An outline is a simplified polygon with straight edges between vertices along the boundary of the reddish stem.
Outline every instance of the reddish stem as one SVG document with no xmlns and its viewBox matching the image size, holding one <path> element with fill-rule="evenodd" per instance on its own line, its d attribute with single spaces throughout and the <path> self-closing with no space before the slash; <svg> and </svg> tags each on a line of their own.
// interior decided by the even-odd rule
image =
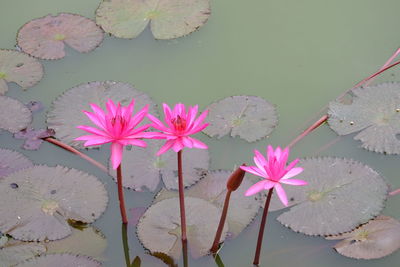
<svg viewBox="0 0 400 267">
<path fill-rule="evenodd" d="M 185 213 L 184 194 L 183 174 L 182 169 L 182 150 L 181 150 L 177 152 L 178 168 L 178 178 L 179 198 L 180 207 L 181 227 L 181 234 L 182 242 L 186 241 L 187 240 L 186 231 L 186 218 Z"/>
<path fill-rule="evenodd" d="M 390 196 L 394 196 L 395 195 L 400 194 L 400 188 L 397 189 L 389 193 Z"/>
<path fill-rule="evenodd" d="M 230 190 L 228 190 L 226 194 L 224 203 L 223 210 L 221 216 L 216 234 L 214 240 L 213 244 L 210 250 L 211 253 L 215 254 L 218 250 L 219 244 L 221 237 L 223 229 L 226 219 L 229 206 L 230 196 L 232 191 Z"/>
<path fill-rule="evenodd" d="M 77 155 L 91 163 L 102 170 L 103 171 L 107 173 L 108 171 L 106 167 L 102 164 L 88 156 L 70 146 L 61 142 L 61 141 L 55 139 L 51 137 L 45 137 L 47 138 L 43 138 L 43 140 L 58 146 L 68 151 Z"/>
<path fill-rule="evenodd" d="M 122 221 L 123 224 L 127 224 L 128 222 L 127 218 L 126 213 L 125 205 L 123 188 L 122 183 L 122 173 L 121 164 L 120 164 L 117 169 L 117 180 L 118 194 L 120 210 Z"/>
<path fill-rule="evenodd" d="M 261 249 L 263 238 L 264 231 L 267 218 L 268 211 L 272 194 L 273 192 L 273 188 L 271 188 L 268 193 L 264 208 L 258 236 L 256 251 L 254 258 L 253 264 L 258 266 L 259 265 L 259 261 L 261 250 Z"/>
</svg>

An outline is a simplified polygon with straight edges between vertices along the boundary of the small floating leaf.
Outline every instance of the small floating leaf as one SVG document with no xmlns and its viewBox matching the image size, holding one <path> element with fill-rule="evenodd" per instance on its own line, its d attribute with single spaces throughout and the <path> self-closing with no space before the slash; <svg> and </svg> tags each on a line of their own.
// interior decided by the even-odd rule
<svg viewBox="0 0 400 267">
<path fill-rule="evenodd" d="M 4 177 L 16 171 L 23 169 L 28 168 L 33 166 L 33 163 L 26 157 L 22 154 L 13 150 L 3 149 L 0 148 L 0 178 Z"/>
<path fill-rule="evenodd" d="M 110 81 L 94 82 L 81 84 L 66 91 L 52 103 L 52 107 L 47 116 L 48 128 L 54 129 L 56 133 L 55 137 L 68 144 L 78 148 L 83 148 L 83 142 L 79 141 L 74 141 L 74 139 L 80 136 L 84 133 L 82 130 L 75 128 L 79 125 L 92 125 L 92 123 L 81 110 L 91 110 L 89 103 L 95 103 L 104 109 L 106 101 L 110 98 L 115 102 L 121 102 L 121 105 L 128 105 L 134 97 L 135 101 L 135 109 L 136 111 L 142 108 L 147 104 L 150 104 L 149 113 L 157 115 L 155 104 L 148 95 L 135 89 L 135 88 L 126 83 Z"/>
<path fill-rule="evenodd" d="M 220 138 L 230 133 L 232 137 L 238 136 L 249 142 L 253 142 L 265 137 L 270 134 L 277 124 L 277 115 L 275 107 L 272 104 L 260 97 L 254 96 L 231 96 L 209 105 L 206 109 L 210 111 L 206 121 L 211 124 L 203 130 L 204 133 L 212 137 Z"/>
<path fill-rule="evenodd" d="M 156 39 L 171 39 L 181 37 L 191 33 L 206 23 L 211 12 L 209 0 L 118 0 L 110 1 L 104 0 L 97 9 L 96 14 L 96 22 L 108 33 L 120 38 L 135 38 L 143 31 L 149 22 L 151 22 L 151 31 Z"/>
<path fill-rule="evenodd" d="M 17 100 L 6 96 L 0 96 L 0 130 L 3 129 L 8 131 L 12 133 L 16 133 L 26 128 L 30 124 L 32 120 L 32 116 L 31 112 L 27 107 Z"/>
<path fill-rule="evenodd" d="M 9 204 L 0 206 L 0 231 L 8 234 L 19 240 L 31 241 L 54 240 L 63 238 L 71 234 L 71 229 L 67 222 L 68 219 L 90 223 L 97 219 L 105 210 L 108 200 L 108 196 L 103 184 L 95 177 L 80 171 L 60 166 L 53 167 L 43 166 L 35 166 L 14 173 L 0 180 L 0 202 Z"/>
<path fill-rule="evenodd" d="M 41 244 L 34 242 L 23 242 L 12 239 L 9 239 L 2 247 L 0 244 L 0 266 L 5 267 L 14 266 L 19 263 L 34 257 L 42 254 L 46 252 L 46 248 Z"/>
<path fill-rule="evenodd" d="M 36 59 L 24 53 L 19 52 L 14 50 L 8 50 L 0 49 L 0 95 L 5 94 L 8 90 L 7 82 L 13 82 L 25 89 L 32 87 L 38 83 L 42 78 L 44 73 L 42 64 Z"/>
<path fill-rule="evenodd" d="M 337 252 L 347 257 L 359 259 L 374 259 L 381 258 L 390 254 L 399 249 L 400 249 L 400 222 L 390 217 L 381 215 L 349 233 L 345 233 L 341 235 L 326 237 L 330 240 L 334 240 L 345 239 L 334 246 L 334 247 Z"/>
<path fill-rule="evenodd" d="M 123 185 L 125 187 L 140 191 L 146 188 L 151 191 L 154 191 L 159 183 L 160 179 L 162 179 L 167 189 L 178 189 L 177 158 L 177 153 L 171 150 L 159 156 L 155 155 L 164 142 L 157 140 L 146 140 L 147 148 L 134 147 L 130 150 L 125 149 L 122 164 L 122 170 L 124 174 Z M 209 163 L 210 159 L 208 150 L 196 149 L 183 149 L 183 164 L 184 186 L 190 186 L 202 178 L 205 172 L 209 167 Z M 116 172 L 109 166 L 110 173 L 116 180 Z"/>
<path fill-rule="evenodd" d="M 353 96 L 351 104 L 344 104 L 337 101 L 330 103 L 329 110 L 329 118 L 328 122 L 331 128 L 339 135 L 346 135 L 352 133 L 359 132 L 353 139 L 362 141 L 362 147 L 371 151 L 390 154 L 400 154 L 400 141 L 399 137 L 400 131 L 400 82 L 393 82 L 391 83 L 385 83 L 372 86 L 356 88 L 352 90 Z"/>
<path fill-rule="evenodd" d="M 179 259 L 182 250 L 181 244 L 179 202 L 179 198 L 170 198 L 156 203 L 149 207 L 149 208 L 142 217 L 137 227 L 137 233 L 140 240 L 144 246 L 152 252 L 159 252 L 167 254 L 175 259 Z M 191 254 L 194 258 L 198 258 L 202 256 L 207 255 L 212 243 L 215 232 L 218 226 L 220 212 L 217 208 L 206 201 L 198 198 L 185 197 L 185 202 L 187 226 L 187 235 L 189 250 Z M 223 238 L 226 234 L 227 225 L 225 225 L 223 236 Z"/>
<path fill-rule="evenodd" d="M 48 15 L 44 17 L 35 19 L 25 24 L 18 32 L 17 41 L 18 46 L 26 53 L 38 58 L 45 59 L 60 59 L 65 56 L 64 43 L 76 50 L 83 53 L 92 51 L 98 46 L 100 45 L 104 37 L 104 32 L 98 27 L 94 21 L 79 15 L 65 13 L 61 13 L 56 16 Z"/>
<path fill-rule="evenodd" d="M 230 204 L 227 216 L 227 220 L 232 237 L 236 237 L 256 216 L 260 207 L 260 203 L 253 197 L 247 197 L 243 194 L 252 184 L 246 177 L 242 182 L 241 186 L 231 195 Z M 226 184 L 232 172 L 230 171 L 219 170 L 217 171 L 209 171 L 206 176 L 195 185 L 185 191 L 185 197 L 187 196 L 199 198 L 206 200 L 220 209 L 218 217 L 219 218 L 221 214 L 227 190 Z M 170 191 L 162 189 L 156 197 L 155 202 L 174 197 L 178 197 L 178 193 L 175 191 Z"/>
<path fill-rule="evenodd" d="M 38 150 L 43 142 L 43 138 L 49 137 L 54 135 L 55 134 L 54 130 L 50 129 L 42 129 L 36 130 L 32 128 L 29 128 L 22 130 L 19 132 L 14 134 L 14 138 L 19 139 L 24 139 L 25 141 L 21 148 L 23 148 L 27 150 Z"/>
<path fill-rule="evenodd" d="M 89 257 L 70 254 L 51 254 L 43 256 L 34 258 L 17 265 L 19 267 L 39 267 L 37 266 L 44 267 L 70 267 L 74 266 L 85 267 L 100 267 L 101 263 L 92 259 Z"/>
<path fill-rule="evenodd" d="M 383 177 L 369 167 L 359 162 L 349 159 L 345 159 L 329 157 L 322 158 L 311 158 L 301 160 L 298 165 L 303 167 L 304 171 L 295 178 L 307 181 L 309 185 L 302 187 L 295 187 L 287 186 L 285 188 L 291 209 L 282 214 L 277 218 L 281 223 L 295 231 L 310 235 L 333 235 L 345 232 L 350 231 L 359 225 L 368 221 L 380 213 L 384 206 L 388 191 L 388 187 Z M 279 205 L 275 195 L 274 197 L 275 207 Z"/>
</svg>

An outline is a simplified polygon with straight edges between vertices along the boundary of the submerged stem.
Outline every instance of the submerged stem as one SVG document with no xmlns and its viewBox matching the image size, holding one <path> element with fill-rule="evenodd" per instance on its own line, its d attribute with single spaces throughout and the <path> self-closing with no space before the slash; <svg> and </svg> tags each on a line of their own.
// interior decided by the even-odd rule
<svg viewBox="0 0 400 267">
<path fill-rule="evenodd" d="M 186 218 L 185 214 L 184 195 L 184 186 L 183 181 L 182 162 L 182 150 L 181 151 L 177 152 L 178 170 L 178 178 L 179 198 L 180 207 L 181 227 L 181 235 L 182 241 L 186 241 L 187 240 L 186 231 Z"/>
<path fill-rule="evenodd" d="M 118 194 L 120 210 L 122 221 L 123 224 L 127 224 L 128 222 L 126 214 L 125 203 L 124 198 L 124 194 L 122 184 L 122 175 L 121 164 L 120 164 L 117 169 L 117 178 Z"/>
<path fill-rule="evenodd" d="M 399 194 L 400 194 L 400 188 L 399 188 L 395 190 L 390 192 L 389 195 L 392 196 Z"/>
<path fill-rule="evenodd" d="M 264 208 L 258 236 L 256 251 L 254 258 L 253 264 L 258 266 L 259 262 L 260 255 L 263 238 L 264 231 L 267 218 L 268 212 L 269 207 L 271 198 L 273 192 L 273 188 L 271 188 L 268 193 L 265 204 Z"/>
<path fill-rule="evenodd" d="M 131 265 L 130 260 L 129 247 L 128 243 L 127 228 L 127 224 L 122 223 L 122 238 L 124 253 L 126 265 L 128 267 L 132 266 Z"/>
</svg>

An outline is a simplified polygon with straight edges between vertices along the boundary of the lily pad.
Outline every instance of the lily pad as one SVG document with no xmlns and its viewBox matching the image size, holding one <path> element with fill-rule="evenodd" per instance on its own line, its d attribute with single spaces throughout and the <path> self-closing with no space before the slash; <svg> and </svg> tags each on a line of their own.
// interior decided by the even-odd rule
<svg viewBox="0 0 400 267">
<path fill-rule="evenodd" d="M 8 91 L 8 87 L 7 82 L 13 82 L 25 89 L 32 87 L 38 83 L 42 79 L 44 72 L 42 64 L 36 59 L 24 53 L 13 50 L 8 50 L 0 49 L 0 95 L 4 94 Z"/>
<path fill-rule="evenodd" d="M 260 203 L 253 197 L 247 197 L 243 194 L 252 184 L 246 177 L 239 188 L 231 194 L 230 204 L 227 216 L 227 220 L 231 237 L 232 238 L 236 237 L 256 216 L 260 207 Z M 226 184 L 232 172 L 223 170 L 216 171 L 211 171 L 201 180 L 196 184 L 185 191 L 185 196 L 200 198 L 205 200 L 214 205 L 220 209 L 219 218 L 221 214 L 227 190 Z M 173 197 L 178 197 L 178 193 L 175 191 L 170 191 L 163 188 L 156 197 L 155 202 L 161 201 Z"/>
<path fill-rule="evenodd" d="M 368 150 L 388 154 L 400 154 L 400 141 L 399 137 L 400 131 L 400 82 L 393 82 L 391 83 L 385 83 L 372 86 L 356 88 L 352 90 L 353 95 L 351 104 L 344 104 L 337 101 L 330 103 L 328 114 L 329 118 L 328 122 L 331 128 L 339 135 L 345 135 L 358 132 L 354 139 L 362 141 L 362 147 Z"/>
<path fill-rule="evenodd" d="M 47 249 L 47 253 L 53 254 L 54 253 L 64 253 L 77 254 L 82 255 L 89 256 L 94 259 L 101 261 L 105 259 L 104 253 L 107 247 L 107 241 L 105 237 L 98 229 L 91 227 L 87 227 L 82 229 L 73 228 L 71 235 L 63 239 L 49 242 L 44 244 Z"/>
<path fill-rule="evenodd" d="M 141 191 L 145 188 L 153 192 L 158 186 L 160 179 L 162 179 L 166 188 L 171 189 L 178 189 L 177 158 L 177 153 L 171 150 L 165 153 L 160 156 L 156 156 L 156 153 L 165 141 L 153 140 L 146 140 L 147 148 L 134 147 L 130 150 L 125 149 L 122 162 L 123 180 L 123 186 L 137 191 Z M 208 150 L 196 149 L 184 149 L 183 154 L 183 167 L 184 185 L 187 187 L 192 185 L 202 178 L 209 167 L 209 163 L 210 159 Z M 109 166 L 110 173 L 116 180 L 116 171 Z"/>
<path fill-rule="evenodd" d="M 24 25 L 19 31 L 17 37 L 17 44 L 24 52 L 40 59 L 60 59 L 65 56 L 64 45 L 65 44 L 78 51 L 83 53 L 90 52 L 100 45 L 104 37 L 104 33 L 101 28 L 97 26 L 95 22 L 85 17 L 75 14 L 61 13 L 56 16 L 48 15 L 44 17 L 32 20 Z"/>
<path fill-rule="evenodd" d="M 101 263 L 92 259 L 89 257 L 70 254 L 51 254 L 43 256 L 34 258 L 17 265 L 19 267 L 39 267 L 37 266 L 44 267 L 69 267 L 73 266 L 86 267 L 100 267 Z"/>
<path fill-rule="evenodd" d="M 211 13 L 210 4 L 210 0 L 115 0 L 111 1 L 103 0 L 96 12 L 96 22 L 102 27 L 104 31 L 120 38 L 135 38 L 145 29 L 149 22 L 151 23 L 151 31 L 156 39 L 171 39 L 181 37 L 191 33 L 206 23 Z"/>
<path fill-rule="evenodd" d="M 295 231 L 310 235 L 334 235 L 345 232 L 350 231 L 361 224 L 365 223 L 380 213 L 384 206 L 388 191 L 388 186 L 383 177 L 368 166 L 354 160 L 330 157 L 325 157 L 321 158 L 302 159 L 298 165 L 303 167 L 304 171 L 295 178 L 307 181 L 309 185 L 301 187 L 288 186 L 284 188 L 288 197 L 290 209 L 282 214 L 277 218 L 281 223 Z M 274 195 L 275 207 L 278 201 Z"/>
<path fill-rule="evenodd" d="M 334 246 L 334 247 L 337 252 L 347 257 L 359 259 L 376 259 L 384 257 L 400 249 L 400 222 L 390 217 L 384 216 L 381 215 L 349 233 L 347 233 L 340 235 L 327 237 L 327 239 L 332 240 L 345 239 Z"/>
<path fill-rule="evenodd" d="M 121 102 L 121 105 L 128 105 L 134 97 L 135 101 L 135 109 L 136 111 L 142 108 L 147 104 L 150 104 L 149 113 L 157 115 L 156 106 L 148 95 L 137 90 L 129 84 L 120 82 L 108 81 L 102 82 L 93 82 L 81 84 L 66 91 L 53 102 L 51 109 L 47 115 L 48 128 L 54 129 L 56 133 L 55 137 L 65 143 L 71 145 L 76 148 L 83 148 L 83 142 L 79 141 L 74 141 L 74 139 L 82 135 L 83 131 L 76 128 L 79 125 L 91 125 L 92 123 L 81 110 L 91 110 L 88 103 L 95 103 L 104 109 L 106 101 L 110 98 L 115 102 Z"/>
<path fill-rule="evenodd" d="M 32 116 L 31 112 L 27 107 L 17 100 L 6 96 L 0 96 L 0 130 L 3 129 L 8 131 L 12 133 L 16 133 L 26 128 L 30 124 L 32 120 Z"/>
<path fill-rule="evenodd" d="M 11 150 L 5 149 L 1 149 L 0 147 L 0 179 L 16 171 L 30 167 L 34 166 L 33 165 L 32 161 L 31 161 L 21 153 Z"/>
<path fill-rule="evenodd" d="M 164 253 L 178 260 L 182 250 L 181 246 L 179 198 L 171 198 L 156 203 L 149 207 L 149 208 L 141 218 L 137 227 L 137 233 L 139 238 L 143 245 L 153 253 L 158 252 Z M 218 226 L 220 212 L 218 208 L 204 200 L 198 198 L 186 197 L 185 201 L 188 245 L 190 253 L 194 258 L 198 258 L 202 256 L 207 255 L 214 238 L 215 232 Z M 226 233 L 227 225 L 225 225 L 222 237 L 225 237 Z"/>
<path fill-rule="evenodd" d="M 14 134 L 14 138 L 18 139 L 22 139 L 26 141 L 24 143 L 22 146 L 23 149 L 30 150 L 38 150 L 43 142 L 43 138 L 49 137 L 54 135 L 55 134 L 54 130 L 50 129 L 42 129 L 36 130 L 32 128 L 26 128 L 28 129 L 24 129 L 19 132 Z"/>
<path fill-rule="evenodd" d="M 260 97 L 254 96 L 231 96 L 209 105 L 206 109 L 209 109 L 209 115 L 205 121 L 211 124 L 203 130 L 204 133 L 212 137 L 220 138 L 229 134 L 233 137 L 237 136 L 249 142 L 253 142 L 265 137 L 273 131 L 278 122 L 276 109 L 274 105 Z"/>
<path fill-rule="evenodd" d="M 5 267 L 14 266 L 19 263 L 34 257 L 42 254 L 46 252 L 46 248 L 41 244 L 34 242 L 23 242 L 12 239 L 10 239 L 5 236 L 2 237 L 7 240 L 4 245 L 0 245 L 0 267 Z M 0 236 L 1 238 L 1 233 Z"/>
<path fill-rule="evenodd" d="M 87 223 L 90 223 L 99 218 L 106 208 L 108 200 L 108 196 L 103 184 L 95 177 L 75 169 L 70 169 L 62 166 L 50 167 L 42 165 L 25 169 L 14 173 L 0 180 L 0 198 L 2 203 L 7 203 L 7 205 L 0 205 L 0 231 L 8 234 L 19 240 L 30 241 L 57 240 L 65 237 L 71 234 L 71 229 L 66 220 L 70 219 Z"/>
</svg>

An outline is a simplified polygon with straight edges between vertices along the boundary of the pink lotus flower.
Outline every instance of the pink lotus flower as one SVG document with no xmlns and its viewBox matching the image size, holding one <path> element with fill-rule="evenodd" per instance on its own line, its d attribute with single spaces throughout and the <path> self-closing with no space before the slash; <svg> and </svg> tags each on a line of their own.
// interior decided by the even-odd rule
<svg viewBox="0 0 400 267">
<path fill-rule="evenodd" d="M 186 112 L 185 105 L 181 103 L 176 104 L 172 112 L 168 105 L 164 103 L 163 105 L 165 120 L 167 127 L 159 120 L 155 117 L 149 114 L 147 116 L 153 123 L 151 126 L 163 132 L 157 133 L 153 133 L 152 138 L 159 139 L 167 139 L 167 141 L 156 154 L 160 155 L 172 148 L 176 153 L 186 147 L 193 148 L 208 149 L 207 145 L 200 141 L 188 136 L 201 131 L 208 126 L 208 123 L 202 123 L 208 113 L 208 110 L 204 111 L 196 120 L 196 116 L 198 111 L 198 106 L 190 107 L 187 113 Z"/>
<path fill-rule="evenodd" d="M 258 176 L 266 178 L 263 180 L 258 182 L 252 186 L 246 191 L 245 196 L 251 196 L 263 190 L 268 190 L 272 188 L 275 188 L 279 198 L 284 205 L 287 206 L 288 202 L 286 194 L 281 184 L 279 183 L 302 186 L 307 185 L 306 181 L 294 179 L 288 179 L 300 174 L 303 170 L 303 168 L 294 166 L 298 163 L 299 159 L 294 159 L 286 168 L 287 160 L 289 155 L 289 151 L 288 147 L 283 150 L 278 146 L 274 152 L 273 146 L 268 146 L 267 151 L 268 161 L 259 151 L 255 150 L 254 162 L 258 166 L 241 166 L 241 169 Z"/>
<path fill-rule="evenodd" d="M 111 160 L 113 169 L 116 169 L 121 163 L 123 151 L 123 147 L 127 145 L 132 145 L 142 147 L 146 147 L 146 143 L 139 139 L 145 138 L 150 134 L 143 132 L 150 127 L 150 124 L 141 126 L 135 129 L 135 128 L 143 119 L 147 115 L 148 109 L 148 104 L 133 116 L 134 102 L 134 98 L 129 105 L 125 107 L 121 107 L 119 102 L 116 106 L 110 98 L 106 104 L 107 113 L 105 113 L 100 107 L 95 104 L 89 104 L 94 112 L 83 111 L 94 124 L 100 128 L 100 129 L 84 125 L 76 126 L 78 128 L 90 133 L 92 134 L 78 137 L 74 140 L 85 140 L 84 147 L 100 145 L 107 143 L 111 143 Z"/>
</svg>

